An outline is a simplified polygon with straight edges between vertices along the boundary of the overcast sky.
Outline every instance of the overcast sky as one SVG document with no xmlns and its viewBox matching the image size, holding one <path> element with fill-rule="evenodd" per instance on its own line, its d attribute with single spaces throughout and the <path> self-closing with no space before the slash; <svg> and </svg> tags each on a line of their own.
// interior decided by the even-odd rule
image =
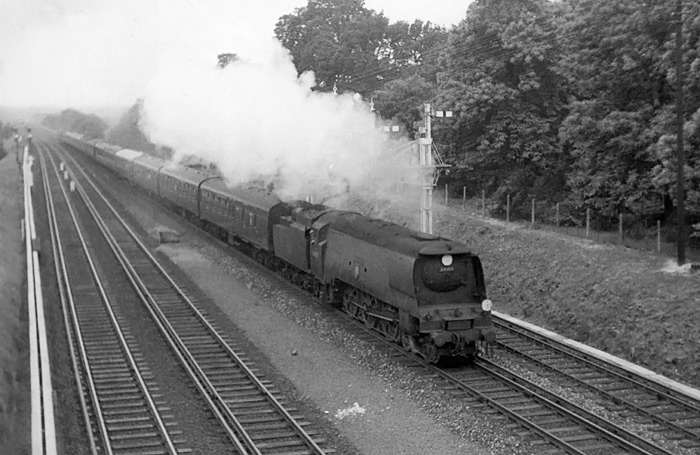
<svg viewBox="0 0 700 455">
<path fill-rule="evenodd" d="M 134 99 L 141 97 L 159 59 L 170 58 L 186 47 L 209 53 L 247 50 L 253 54 L 257 45 L 273 36 L 274 24 L 279 17 L 307 4 L 306 0 L 62 0 L 3 0 L 1 9 L 4 20 L 0 30 L 0 105 L 13 106 L 79 107 L 105 105 L 119 106 L 130 105 Z M 365 0 L 366 7 L 385 14 L 391 22 L 420 19 L 449 27 L 460 22 L 465 16 L 469 0 Z"/>
</svg>

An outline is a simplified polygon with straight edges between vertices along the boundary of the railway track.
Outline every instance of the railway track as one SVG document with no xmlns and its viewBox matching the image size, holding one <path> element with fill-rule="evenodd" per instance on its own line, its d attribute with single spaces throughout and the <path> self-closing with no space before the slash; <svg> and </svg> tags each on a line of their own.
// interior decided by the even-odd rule
<svg viewBox="0 0 700 455">
<path fill-rule="evenodd" d="M 362 337 L 369 337 L 395 351 L 395 355 L 401 359 L 402 364 L 436 379 L 445 392 L 451 396 L 450 401 L 463 400 L 463 404 L 470 409 L 489 408 L 508 418 L 512 422 L 511 429 L 537 449 L 537 453 L 556 454 L 603 454 L 607 455 L 628 454 L 658 454 L 669 455 L 673 453 L 589 412 L 580 406 L 540 387 L 534 383 L 485 359 L 478 359 L 474 364 L 451 367 L 441 367 L 429 364 L 417 355 L 405 351 L 365 326 L 364 322 L 343 314 Z"/>
<path fill-rule="evenodd" d="M 652 454 L 669 455 L 677 452 L 658 445 L 654 441 L 628 430 L 624 426 L 601 417 L 583 407 L 543 388 L 537 384 L 486 359 L 479 359 L 472 365 L 447 369 L 428 364 L 421 358 L 404 350 L 367 326 L 367 321 L 356 319 L 345 313 L 337 312 L 352 323 L 358 337 L 381 343 L 396 353 L 404 365 L 421 368 L 430 378 L 439 378 L 445 391 L 455 399 L 461 399 L 471 409 L 489 407 L 512 421 L 511 428 L 537 448 L 538 453 L 559 454 Z M 308 295 L 308 291 L 276 274 L 276 278 L 288 289 Z"/>
<path fill-rule="evenodd" d="M 80 398 L 86 426 L 93 429 L 88 434 L 92 453 L 123 454 L 146 448 L 153 454 L 168 454 L 190 452 L 177 437 L 178 431 L 172 429 L 173 421 L 167 414 L 167 406 L 159 400 L 158 391 L 137 347 L 132 344 L 128 329 L 122 326 L 117 309 L 112 307 L 102 279 L 96 269 L 90 246 L 83 234 L 73 205 L 68 203 L 69 197 L 67 189 L 61 182 L 60 172 L 53 160 L 41 153 L 43 181 L 51 229 L 52 246 L 56 268 L 60 277 L 59 281 L 61 301 L 77 380 L 83 393 Z"/>
<path fill-rule="evenodd" d="M 534 371 L 547 380 L 565 384 L 572 393 L 594 394 L 599 405 L 623 415 L 626 421 L 645 428 L 683 449 L 696 450 L 700 447 L 700 402 L 663 385 L 640 376 L 555 340 L 500 318 L 493 318 L 499 332 L 497 345 L 500 351 L 510 353 L 517 357 L 516 362 L 523 368 Z"/>
<path fill-rule="evenodd" d="M 441 367 L 429 364 L 420 357 L 403 349 L 367 326 L 366 321 L 354 318 L 348 314 L 339 310 L 337 314 L 348 322 L 355 336 L 370 343 L 380 344 L 389 350 L 400 364 L 416 372 L 421 372 L 432 381 L 437 381 L 444 392 L 449 395 L 451 404 L 462 402 L 466 409 L 480 409 L 484 412 L 495 412 L 509 419 L 511 423 L 504 425 L 536 448 L 537 453 L 556 454 L 603 454 L 607 455 L 628 454 L 650 454 L 669 455 L 675 453 L 627 430 L 620 425 L 600 417 L 581 406 L 541 387 L 535 383 L 506 369 L 487 359 L 478 359 L 474 364 L 451 367 Z M 275 275 L 290 292 L 297 292 L 308 295 L 307 291 L 290 281 Z"/>
<path fill-rule="evenodd" d="M 316 436 L 316 432 L 308 428 L 309 422 L 279 394 L 274 385 L 257 377 L 253 368 L 248 365 L 246 354 L 227 341 L 187 289 L 170 276 L 75 161 L 69 158 L 70 166 L 75 172 L 76 188 L 99 223 L 143 302 L 147 305 L 163 336 L 170 344 L 190 378 L 223 428 L 237 453 L 254 454 L 283 453 L 290 454 L 321 454 L 335 452 L 321 447 L 326 441 Z"/>
<path fill-rule="evenodd" d="M 675 451 L 666 444 L 658 445 L 656 439 L 646 434 L 641 435 L 627 429 L 624 424 L 604 419 L 581 406 L 542 388 L 537 383 L 482 358 L 473 365 L 449 369 L 437 368 L 426 363 L 392 343 L 388 343 L 364 325 L 363 321 L 353 321 L 360 337 L 371 337 L 397 351 L 396 355 L 416 366 L 420 366 L 428 376 L 440 378 L 446 392 L 471 407 L 489 407 L 512 420 L 510 427 L 517 428 L 520 435 L 537 447 L 538 453 L 608 454 L 660 454 L 683 453 Z M 678 447 L 692 454 L 692 440 L 674 437 L 682 432 L 653 429 L 654 435 L 661 434 L 664 442 L 680 441 Z M 683 401 L 682 396 L 676 396 L 688 414 L 678 419 L 684 422 L 694 415 L 692 403 Z M 586 386 L 585 395 L 597 397 L 600 392 Z M 545 367 L 539 364 L 528 368 L 537 375 Z M 557 379 L 565 384 L 564 388 L 570 387 L 570 379 L 565 380 Z M 658 396 L 658 390 L 650 389 L 649 394 Z M 620 404 L 613 400 L 615 410 L 619 410 Z M 505 343 L 511 335 L 501 335 Z M 511 348 L 515 348 L 519 342 L 510 343 Z M 686 430 L 692 429 L 692 425 L 683 425 Z M 564 365 L 572 360 L 563 360 L 559 363 Z M 290 288 L 298 289 L 289 282 Z M 669 392 L 669 396 L 677 395 Z"/>
</svg>

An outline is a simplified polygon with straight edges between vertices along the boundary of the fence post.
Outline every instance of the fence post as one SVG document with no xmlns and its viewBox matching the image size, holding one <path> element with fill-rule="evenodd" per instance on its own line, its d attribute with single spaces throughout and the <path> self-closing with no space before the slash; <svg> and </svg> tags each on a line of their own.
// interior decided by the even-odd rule
<svg viewBox="0 0 700 455">
<path fill-rule="evenodd" d="M 590 208 L 587 208 L 586 213 L 586 237 L 588 240 L 590 233 Z"/>
<path fill-rule="evenodd" d="M 448 204 L 448 185 L 446 182 L 445 187 L 445 205 L 447 208 Z"/>
<path fill-rule="evenodd" d="M 536 200 L 533 196 L 532 202 L 532 206 L 531 223 L 531 227 L 534 227 L 535 223 L 535 204 Z"/>
<path fill-rule="evenodd" d="M 620 213 L 619 216 L 619 237 L 618 241 L 619 245 L 622 245 L 623 235 L 623 228 L 622 213 Z"/>
<path fill-rule="evenodd" d="M 482 217 L 485 217 L 485 190 L 482 190 L 482 206 L 481 213 Z"/>
<path fill-rule="evenodd" d="M 560 226 L 560 206 L 558 202 L 556 205 L 556 224 L 557 230 Z"/>
<path fill-rule="evenodd" d="M 463 211 L 466 211 L 466 186 L 464 186 L 463 189 Z"/>
<path fill-rule="evenodd" d="M 657 252 L 661 253 L 661 221 L 659 220 L 657 220 Z"/>
<path fill-rule="evenodd" d="M 507 208 L 506 215 L 506 221 L 509 222 L 510 220 L 510 196 L 508 193 L 507 198 L 507 205 L 506 210 Z"/>
</svg>

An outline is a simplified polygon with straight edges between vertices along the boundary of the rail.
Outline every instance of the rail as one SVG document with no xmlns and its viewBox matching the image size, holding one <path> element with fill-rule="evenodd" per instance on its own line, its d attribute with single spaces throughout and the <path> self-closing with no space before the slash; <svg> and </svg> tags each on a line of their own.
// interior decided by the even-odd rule
<svg viewBox="0 0 700 455">
<path fill-rule="evenodd" d="M 170 276 L 93 181 L 71 157 L 77 175 L 82 174 L 86 185 L 76 179 L 75 187 L 96 219 L 102 232 L 157 325 L 214 414 L 221 422 L 224 429 L 239 453 L 261 454 L 273 449 L 280 450 L 286 447 L 289 453 L 327 453 L 303 427 L 299 417 L 293 416 L 285 404 L 275 397 L 276 392 L 260 380 L 239 353 L 228 344 L 224 338 L 189 297 L 186 291 Z M 260 416 L 255 417 L 252 412 L 262 415 L 275 415 L 285 422 L 283 427 L 278 425 L 267 429 L 258 425 Z M 238 399 L 230 393 L 236 389 L 254 389 L 254 397 L 248 396 Z M 222 357 L 212 364 L 207 359 L 215 352 Z M 220 377 L 222 369 L 228 369 L 224 378 Z M 208 347 L 202 351 L 202 343 Z"/>
<path fill-rule="evenodd" d="M 27 298 L 29 333 L 31 397 L 31 455 L 53 455 L 57 454 L 53 398 L 53 392 L 43 302 L 39 254 L 40 250 L 35 227 L 32 198 L 33 178 L 32 169 L 34 158 L 29 152 L 29 146 L 24 146 L 22 163 L 24 202 L 24 217 L 22 225 L 24 236 L 26 252 L 27 284 Z"/>
</svg>

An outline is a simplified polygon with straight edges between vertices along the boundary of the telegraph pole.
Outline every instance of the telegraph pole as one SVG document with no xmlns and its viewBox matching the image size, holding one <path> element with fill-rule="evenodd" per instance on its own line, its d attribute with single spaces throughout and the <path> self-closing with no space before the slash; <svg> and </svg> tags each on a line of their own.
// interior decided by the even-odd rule
<svg viewBox="0 0 700 455">
<path fill-rule="evenodd" d="M 423 176 L 421 199 L 421 231 L 426 233 L 433 234 L 433 228 L 432 198 L 434 169 L 432 155 L 431 118 L 431 104 L 424 104 L 424 119 L 425 137 L 420 139 L 420 164 Z"/>
<path fill-rule="evenodd" d="M 683 128 L 684 124 L 683 85 L 683 70 L 682 47 L 683 43 L 682 0 L 676 0 L 676 18 L 677 22 L 676 35 L 676 73 L 677 81 L 676 102 L 677 124 L 677 202 L 678 228 L 678 264 L 682 266 L 685 262 L 686 235 L 685 222 L 684 189 L 684 169 L 685 161 Z"/>
</svg>

